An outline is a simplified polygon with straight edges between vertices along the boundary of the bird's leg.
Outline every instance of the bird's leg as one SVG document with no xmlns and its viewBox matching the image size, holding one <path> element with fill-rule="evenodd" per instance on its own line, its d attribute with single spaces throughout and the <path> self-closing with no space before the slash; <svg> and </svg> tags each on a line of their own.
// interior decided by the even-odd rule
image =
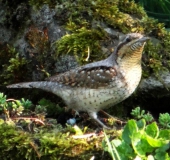
<svg viewBox="0 0 170 160">
<path fill-rule="evenodd" d="M 107 129 L 111 129 L 111 128 L 107 126 L 98 119 L 97 114 L 96 112 L 88 112 L 89 116 L 95 120 L 97 122 L 104 128 Z"/>
<path fill-rule="evenodd" d="M 111 115 L 107 113 L 103 110 L 98 111 L 100 112 L 108 117 L 112 118 L 116 118 Z"/>
<path fill-rule="evenodd" d="M 105 115 L 113 119 L 115 120 L 113 121 L 115 121 L 122 125 L 122 124 L 126 124 L 127 123 L 109 114 L 102 110 L 99 111 L 101 112 Z"/>
</svg>

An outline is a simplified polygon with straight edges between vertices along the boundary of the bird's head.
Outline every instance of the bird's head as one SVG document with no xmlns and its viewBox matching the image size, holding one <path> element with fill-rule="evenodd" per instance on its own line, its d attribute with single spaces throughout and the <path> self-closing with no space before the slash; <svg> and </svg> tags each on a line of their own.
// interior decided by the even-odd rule
<svg viewBox="0 0 170 160">
<path fill-rule="evenodd" d="M 123 41 L 119 44 L 115 51 L 115 52 L 117 56 L 117 60 L 116 58 L 117 63 L 121 66 L 122 65 L 127 65 L 124 67 L 129 67 L 134 65 L 141 64 L 141 59 L 143 50 L 145 43 L 149 38 L 142 35 L 138 33 L 129 33 L 131 34 L 127 34 L 127 35 Z"/>
</svg>

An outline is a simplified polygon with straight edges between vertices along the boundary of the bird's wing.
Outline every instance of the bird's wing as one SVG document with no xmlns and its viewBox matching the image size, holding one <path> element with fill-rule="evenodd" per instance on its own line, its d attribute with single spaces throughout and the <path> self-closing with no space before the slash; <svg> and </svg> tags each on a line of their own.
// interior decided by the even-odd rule
<svg viewBox="0 0 170 160">
<path fill-rule="evenodd" d="M 80 67 L 79 69 L 73 70 L 48 78 L 47 81 L 59 82 L 65 85 L 69 85 L 71 87 L 79 87 L 92 88 L 96 89 L 100 87 L 104 87 L 114 80 L 117 74 L 116 69 L 112 66 L 93 66 L 95 67 L 84 68 L 86 67 L 82 68 Z"/>
</svg>

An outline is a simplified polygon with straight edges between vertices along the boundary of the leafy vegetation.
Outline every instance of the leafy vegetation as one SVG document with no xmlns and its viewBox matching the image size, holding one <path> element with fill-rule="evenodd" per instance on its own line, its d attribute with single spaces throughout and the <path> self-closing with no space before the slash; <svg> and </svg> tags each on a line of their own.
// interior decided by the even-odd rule
<svg viewBox="0 0 170 160">
<path fill-rule="evenodd" d="M 160 114 L 159 123 L 156 123 L 153 119 L 146 122 L 148 119 L 144 110 L 142 110 L 138 107 L 133 110 L 132 114 L 140 120 L 128 120 L 125 126 L 115 130 L 105 131 L 104 138 L 95 134 L 95 136 L 89 136 L 85 138 L 87 133 L 91 132 L 91 129 L 87 127 L 81 128 L 77 126 L 70 126 L 63 127 L 54 119 L 44 117 L 49 113 L 47 109 L 49 105 L 53 107 L 54 112 L 63 112 L 58 106 L 55 111 L 54 111 L 55 107 L 53 103 L 44 99 L 41 100 L 38 105 L 35 106 L 31 101 L 23 99 L 19 100 L 11 99 L 7 99 L 6 95 L 0 92 L 0 142 L 1 140 L 0 149 L 0 158 L 3 160 L 13 160 L 22 158 L 24 160 L 37 159 L 49 159 L 54 160 L 61 159 L 89 159 L 95 155 L 95 157 L 100 159 L 102 151 L 103 150 L 109 153 L 113 160 L 126 160 L 138 158 L 141 159 L 147 159 L 151 158 L 156 160 L 163 159 L 170 159 L 169 150 L 170 148 L 169 143 L 170 129 L 169 131 L 170 117 L 169 113 Z M 110 159 L 105 152 L 105 158 Z"/>
<path fill-rule="evenodd" d="M 51 49 L 50 45 L 51 45 L 49 41 L 48 36 L 45 29 L 42 31 L 35 27 L 30 27 L 29 31 L 25 34 L 25 39 L 30 46 L 30 54 L 27 55 L 27 58 L 22 55 L 18 52 L 16 48 L 11 45 L 7 44 L 1 44 L 0 42 L 0 54 L 2 67 L 0 69 L 1 70 L 0 79 L 1 84 L 6 84 L 18 82 L 23 81 L 28 81 L 32 80 L 31 77 L 35 79 L 35 77 L 33 77 L 35 71 L 36 73 L 37 79 L 44 79 L 45 77 L 49 77 L 51 69 L 53 66 L 55 60 L 54 56 L 51 56 Z"/>
<path fill-rule="evenodd" d="M 44 99 L 39 102 L 39 105 L 34 106 L 31 101 L 22 99 L 20 100 L 9 99 L 2 93 L 0 93 L 0 142 L 1 140 L 0 149 L 0 158 L 3 160 L 7 159 L 9 160 L 22 158 L 23 160 L 38 159 L 49 159 L 53 160 L 62 158 L 63 159 L 88 159 L 92 156 L 92 152 L 96 153 L 101 151 L 101 146 L 99 143 L 101 140 L 101 138 L 93 137 L 87 140 L 85 139 L 76 139 L 72 137 L 73 134 L 77 134 L 82 135 L 87 130 L 86 128 L 82 129 L 78 127 L 73 127 L 68 125 L 64 128 L 59 124 L 57 123 L 55 119 L 45 118 L 45 115 L 48 114 L 48 110 L 44 110 L 50 105 L 54 105 L 55 104 L 50 103 Z M 52 111 L 56 112 L 59 111 L 59 107 L 54 111 L 55 105 Z M 85 152 L 88 151 L 88 153 Z"/>
<path fill-rule="evenodd" d="M 163 128 L 167 128 L 170 129 L 170 117 L 169 113 L 163 113 L 165 114 L 160 114 L 159 118 L 159 122 L 160 124 Z"/>
<path fill-rule="evenodd" d="M 158 118 L 159 123 L 157 124 L 151 114 L 147 113 L 145 113 L 146 111 L 145 110 L 141 110 L 140 107 L 135 107 L 137 108 L 133 109 L 131 113 L 137 120 L 131 119 L 133 120 L 129 120 L 122 131 L 122 134 L 121 134 L 114 139 L 110 141 L 108 136 L 105 133 L 105 138 L 102 143 L 102 146 L 105 151 L 109 152 L 110 156 L 115 160 L 119 160 L 140 159 L 153 159 L 157 160 L 162 159 L 170 159 L 169 148 L 170 150 L 169 141 L 170 132 L 169 128 L 170 120 L 170 116 L 168 113 L 162 114 L 159 115 L 159 120 Z"/>
<path fill-rule="evenodd" d="M 145 110 L 141 110 L 141 108 L 140 107 L 136 107 L 136 108 L 132 110 L 131 114 L 135 119 L 139 119 L 138 120 L 143 118 L 143 120 L 144 118 L 146 122 L 149 123 L 153 121 L 154 120 L 153 116 L 149 113 L 145 113 Z"/>
<path fill-rule="evenodd" d="M 156 122 L 146 125 L 146 120 L 142 119 L 138 121 L 133 120 L 129 120 L 125 126 L 122 133 L 122 136 L 118 137 L 117 138 L 110 141 L 108 141 L 108 136 L 105 135 L 105 139 L 102 144 L 103 147 L 105 151 L 109 152 L 113 159 L 116 160 L 125 160 L 136 159 L 136 158 L 144 160 L 147 159 L 153 159 L 157 160 L 164 159 L 169 159 L 170 155 L 168 153 L 169 148 L 170 150 L 169 141 L 170 130 L 165 129 L 161 129 L 157 126 Z"/>
<path fill-rule="evenodd" d="M 53 117 L 54 117 L 62 113 L 63 111 L 64 113 L 64 108 L 61 108 L 59 105 L 52 102 L 51 101 L 44 98 L 42 99 L 38 102 L 38 103 L 41 109 L 42 108 L 46 108 L 46 113 L 47 111 L 48 116 Z"/>
</svg>

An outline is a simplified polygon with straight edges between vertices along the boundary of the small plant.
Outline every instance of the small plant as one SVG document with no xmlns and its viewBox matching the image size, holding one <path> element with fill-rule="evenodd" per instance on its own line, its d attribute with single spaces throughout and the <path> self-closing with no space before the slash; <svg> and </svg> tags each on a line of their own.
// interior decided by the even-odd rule
<svg viewBox="0 0 170 160">
<path fill-rule="evenodd" d="M 92 150 L 101 150 L 100 141 L 101 143 L 101 137 L 96 137 L 87 139 L 81 139 L 73 138 L 73 134 L 76 134 L 76 136 L 84 134 L 87 130 L 87 126 L 82 129 L 76 126 L 72 127 L 73 126 L 67 126 L 64 128 L 59 124 L 57 123 L 56 119 L 48 118 L 42 116 L 42 113 L 46 112 L 46 108 L 50 105 L 56 107 L 52 102 L 44 99 L 39 102 L 43 105 L 36 105 L 34 112 L 28 112 L 24 116 L 25 106 L 27 110 L 33 105 L 31 101 L 23 99 L 19 100 L 11 99 L 7 99 L 3 93 L 0 93 L 0 110 L 1 108 L 0 117 L 1 115 L 0 122 L 0 159 L 4 160 L 4 157 L 15 160 L 20 159 L 28 160 L 35 159 L 33 160 L 45 159 L 49 159 L 53 160 L 58 159 L 66 159 L 64 160 L 76 159 L 80 154 L 86 159 L 90 159 Z M 12 112 L 16 111 L 16 113 L 19 113 L 19 109 L 23 104 L 21 114 L 12 114 Z M 8 114 L 8 118 L 1 119 L 5 113 L 6 117 Z M 96 143 L 98 147 L 96 148 Z M 56 109 L 60 110 L 59 108 Z"/>
<path fill-rule="evenodd" d="M 159 121 L 160 125 L 164 128 L 166 128 L 170 129 L 170 114 L 168 113 L 163 113 L 165 114 L 160 114 L 159 117 Z"/>
<path fill-rule="evenodd" d="M 25 100 L 23 97 L 20 102 L 20 100 L 10 99 L 6 99 L 6 95 L 5 95 L 2 93 L 0 93 L 0 110 L 5 116 L 7 120 L 11 119 L 12 118 L 22 114 L 25 108 L 26 109 L 30 109 L 30 106 L 32 106 L 32 102 L 28 100 Z"/>
<path fill-rule="evenodd" d="M 136 108 L 132 110 L 131 115 L 135 117 L 134 118 L 138 119 L 138 120 L 143 118 L 147 121 L 145 122 L 149 122 L 148 123 L 153 121 L 153 116 L 149 113 L 145 113 L 145 110 L 141 110 L 140 107 L 136 107 Z"/>
<path fill-rule="evenodd" d="M 122 160 L 133 160 L 137 158 L 140 159 L 147 159 L 151 158 L 156 160 L 165 159 L 169 159 L 170 155 L 168 153 L 169 148 L 170 150 L 169 141 L 170 130 L 159 130 L 158 126 L 157 126 L 156 122 L 154 122 L 148 125 L 146 125 L 146 121 L 144 119 L 137 121 L 133 120 L 129 120 L 125 126 L 122 133 L 122 136 L 118 137 L 115 139 L 111 141 L 110 142 L 105 134 L 105 139 L 102 144 L 104 150 L 108 151 L 109 153 L 113 158 L 113 160 L 117 160 L 121 159 Z M 117 157 L 113 156 L 116 152 Z"/>
<path fill-rule="evenodd" d="M 0 105 L 1 107 L 5 106 L 6 100 L 6 95 L 5 95 L 2 93 L 0 93 Z"/>
<path fill-rule="evenodd" d="M 32 105 L 33 105 L 31 101 L 27 99 L 26 101 L 23 97 L 21 100 L 21 103 L 25 110 L 26 109 L 30 109 Z"/>
</svg>

